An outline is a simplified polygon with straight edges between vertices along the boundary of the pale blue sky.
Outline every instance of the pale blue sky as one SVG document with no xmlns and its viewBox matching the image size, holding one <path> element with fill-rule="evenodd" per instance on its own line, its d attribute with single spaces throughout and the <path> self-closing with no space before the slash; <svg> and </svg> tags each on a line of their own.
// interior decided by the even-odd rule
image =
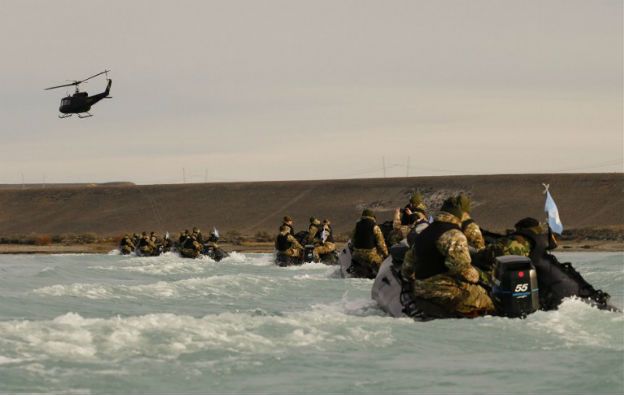
<svg viewBox="0 0 624 395">
<path fill-rule="evenodd" d="M 141 183 L 181 183 L 183 167 L 188 181 L 316 179 L 381 176 L 384 157 L 387 176 L 585 171 L 623 171 L 623 17 L 622 0 L 491 1 L 93 1 L 88 2 L 3 0 L 0 4 L 1 89 L 0 94 L 0 183 L 36 182 L 73 182 L 125 180 Z M 89 119 L 57 119 L 57 108 L 65 90 L 42 91 L 46 87 L 87 76 L 111 68 L 113 99 L 96 104 Z M 98 77 L 82 87 L 91 94 L 103 90 L 106 82 Z"/>
</svg>

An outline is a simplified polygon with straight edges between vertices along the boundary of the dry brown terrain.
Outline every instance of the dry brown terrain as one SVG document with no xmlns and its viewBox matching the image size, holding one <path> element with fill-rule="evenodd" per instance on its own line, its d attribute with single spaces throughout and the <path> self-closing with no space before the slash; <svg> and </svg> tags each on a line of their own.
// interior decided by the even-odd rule
<svg viewBox="0 0 624 395">
<path fill-rule="evenodd" d="M 82 233 L 91 232 L 101 235 L 113 236 L 128 232 L 147 230 L 176 232 L 194 226 L 207 230 L 215 226 L 223 233 L 233 229 L 249 236 L 264 230 L 274 235 L 283 215 L 294 216 L 296 229 L 306 229 L 310 215 L 331 219 L 337 234 L 349 232 L 364 207 L 374 207 L 380 221 L 390 219 L 395 208 L 404 206 L 412 192 L 417 190 L 423 193 L 431 209 L 437 209 L 445 197 L 462 191 L 472 196 L 474 203 L 473 217 L 485 228 L 495 230 L 510 228 L 520 218 L 530 216 L 544 220 L 542 182 L 549 183 L 565 227 L 579 229 L 609 228 L 621 233 L 624 226 L 624 174 L 569 174 L 460 176 L 273 182 L 221 183 L 162 185 L 96 184 L 46 188 L 26 188 L 5 186 L 0 189 L 0 236 L 7 235 Z"/>
<path fill-rule="evenodd" d="M 42 246 L 33 245 L 11 244 L 0 244 L 0 254 L 69 254 L 92 253 L 107 253 L 117 248 L 116 244 L 110 243 L 94 243 L 92 244 L 76 244 L 72 245 L 54 244 Z M 559 246 L 556 252 L 567 251 L 596 251 L 609 252 L 624 251 L 624 243 L 620 241 L 599 241 L 575 240 L 573 241 L 562 241 Z M 246 253 L 272 253 L 274 249 L 272 242 L 252 242 L 234 245 L 222 242 L 221 247 L 227 251 L 234 251 Z M 337 243 L 337 249 L 340 250 L 345 243 Z"/>
</svg>

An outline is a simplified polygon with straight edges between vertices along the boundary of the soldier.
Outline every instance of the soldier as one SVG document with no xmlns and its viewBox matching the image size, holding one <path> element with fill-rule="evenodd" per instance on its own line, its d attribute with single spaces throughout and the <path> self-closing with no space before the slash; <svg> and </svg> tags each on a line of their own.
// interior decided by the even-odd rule
<svg viewBox="0 0 624 395">
<path fill-rule="evenodd" d="M 310 217 L 310 224 L 308 229 L 308 233 L 306 237 L 306 244 L 314 245 L 317 241 L 320 235 L 321 228 L 321 224 L 320 220 L 319 220 L 314 217 Z"/>
<path fill-rule="evenodd" d="M 132 243 L 136 246 L 137 246 L 139 242 L 141 237 L 140 236 L 138 233 L 133 233 L 132 239 Z"/>
<path fill-rule="evenodd" d="M 413 226 L 416 222 L 421 221 L 427 221 L 426 208 L 423 197 L 420 193 L 416 192 L 411 196 L 410 201 L 401 211 L 401 225 Z"/>
<path fill-rule="evenodd" d="M 485 247 L 485 242 L 480 228 L 470 216 L 471 206 L 471 201 L 469 197 L 461 193 L 457 198 L 462 208 L 463 213 L 462 218 L 461 228 L 468 241 L 469 247 L 475 248 L 476 252 L 483 250 Z"/>
<path fill-rule="evenodd" d="M 328 219 L 324 219 L 321 226 L 320 230 L 317 232 L 318 236 L 316 240 L 315 247 L 313 252 L 315 257 L 320 259 L 320 256 L 332 253 L 336 248 L 333 236 L 333 230 L 330 222 Z"/>
<path fill-rule="evenodd" d="M 148 235 L 147 232 L 143 231 L 142 234 L 141 238 L 138 243 L 137 248 L 140 254 L 141 255 L 145 256 L 149 256 L 153 255 L 156 249 L 156 247 Z"/>
<path fill-rule="evenodd" d="M 383 261 L 388 255 L 388 250 L 381 230 L 377 224 L 374 213 L 371 209 L 364 209 L 360 219 L 356 224 L 352 238 L 353 251 L 352 256 L 353 261 L 358 264 L 355 268 L 352 263 L 352 270 L 354 270 L 356 276 L 365 277 L 374 277 Z"/>
<path fill-rule="evenodd" d="M 413 293 L 416 298 L 426 300 L 437 306 L 448 315 L 475 316 L 494 312 L 494 306 L 486 290 L 477 284 L 480 279 L 480 272 L 472 266 L 466 237 L 461 230 L 462 207 L 457 197 L 447 198 L 436 217 L 434 222 L 421 232 L 415 239 L 413 247 L 406 253 L 401 272 L 406 280 L 414 280 Z"/>
<path fill-rule="evenodd" d="M 192 232 L 192 233 L 195 237 L 196 241 L 202 244 L 204 243 L 203 236 L 201 233 L 200 229 L 196 228 L 198 227 L 193 227 Z"/>
<path fill-rule="evenodd" d="M 393 221 L 393 229 L 388 236 L 388 245 L 394 245 L 407 237 L 409 243 L 413 238 L 410 234 L 414 236 L 425 228 L 428 224 L 428 219 L 426 213 L 426 207 L 422 195 L 419 193 L 414 193 L 410 199 L 410 203 L 403 208 L 395 210 Z"/>
<path fill-rule="evenodd" d="M 126 255 L 130 254 L 134 251 L 136 247 L 134 243 L 130 237 L 129 234 L 125 234 L 121 240 L 120 239 L 119 249 L 121 253 L 121 254 Z"/>
<path fill-rule="evenodd" d="M 197 233 L 192 233 L 184 242 L 181 246 L 180 253 L 183 257 L 192 258 L 197 258 L 201 253 L 203 246 L 197 239 Z"/>
<path fill-rule="evenodd" d="M 557 241 L 547 225 L 540 224 L 538 220 L 528 217 L 519 221 L 514 225 L 515 231 L 499 239 L 494 243 L 488 245 L 483 252 L 485 260 L 491 269 L 496 257 L 507 255 L 516 255 L 529 257 L 533 260 L 539 260 L 546 251 L 557 248 Z"/>
<path fill-rule="evenodd" d="M 185 241 L 190 235 L 188 229 L 185 229 L 184 231 L 180 233 L 178 240 L 178 245 L 181 246 L 182 246 Z"/>
<path fill-rule="evenodd" d="M 596 289 L 590 284 L 568 263 L 560 263 L 555 256 L 547 251 L 557 248 L 557 242 L 548 224 L 540 224 L 536 219 L 528 217 L 518 221 L 515 225 L 515 231 L 487 246 L 484 251 L 488 262 L 492 266 L 496 257 L 504 255 L 515 255 L 526 256 L 530 258 L 536 270 L 539 292 L 540 308 L 546 310 L 556 309 L 564 298 L 572 296 L 587 300 L 592 304 L 604 309 L 612 309 L 608 302 L 610 297 L 608 293 Z"/>
<path fill-rule="evenodd" d="M 277 237 L 275 243 L 275 247 L 278 253 L 285 255 L 292 258 L 299 258 L 304 248 L 290 232 L 290 228 L 286 225 L 282 225 L 280 228 L 280 232 Z"/>
<path fill-rule="evenodd" d="M 294 236 L 293 220 L 292 219 L 290 216 L 284 216 L 282 226 L 287 226 L 289 229 L 289 233 Z"/>
</svg>

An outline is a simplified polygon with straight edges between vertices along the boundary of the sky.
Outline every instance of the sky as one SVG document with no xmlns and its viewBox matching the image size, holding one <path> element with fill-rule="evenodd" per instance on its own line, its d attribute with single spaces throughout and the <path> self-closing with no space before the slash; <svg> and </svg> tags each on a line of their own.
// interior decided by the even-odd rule
<svg viewBox="0 0 624 395">
<path fill-rule="evenodd" d="M 623 2 L 619 0 L 436 1 L 324 1 L 206 1 L 56 1 L 0 0 L 0 139 L 0 183 L 81 182 L 131 181 L 142 184 L 196 182 L 318 179 L 520 173 L 583 172 L 620 172 L 624 171 L 623 82 Z M 57 119 L 59 100 L 73 89 L 42 90 L 47 87 L 86 77 L 110 68 L 113 98 L 94 105 L 91 119 Z M 91 94 L 103 91 L 106 81 L 101 75 L 80 87 Z"/>
</svg>

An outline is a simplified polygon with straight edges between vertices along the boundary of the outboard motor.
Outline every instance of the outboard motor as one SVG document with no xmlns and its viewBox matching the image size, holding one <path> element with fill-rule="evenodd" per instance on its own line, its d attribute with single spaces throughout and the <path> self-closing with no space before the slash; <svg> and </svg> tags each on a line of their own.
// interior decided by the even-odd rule
<svg viewBox="0 0 624 395">
<path fill-rule="evenodd" d="M 536 271 L 530 259 L 526 257 L 513 255 L 497 257 L 494 265 L 493 276 L 493 280 L 494 284 L 491 291 L 491 297 L 499 314 L 509 317 L 523 317 L 538 310 L 540 306 L 539 301 L 537 275 Z"/>
<path fill-rule="evenodd" d="M 303 262 L 307 263 L 314 262 L 314 255 L 313 253 L 314 249 L 314 245 L 307 244 L 304 246 L 303 257 Z"/>
</svg>

